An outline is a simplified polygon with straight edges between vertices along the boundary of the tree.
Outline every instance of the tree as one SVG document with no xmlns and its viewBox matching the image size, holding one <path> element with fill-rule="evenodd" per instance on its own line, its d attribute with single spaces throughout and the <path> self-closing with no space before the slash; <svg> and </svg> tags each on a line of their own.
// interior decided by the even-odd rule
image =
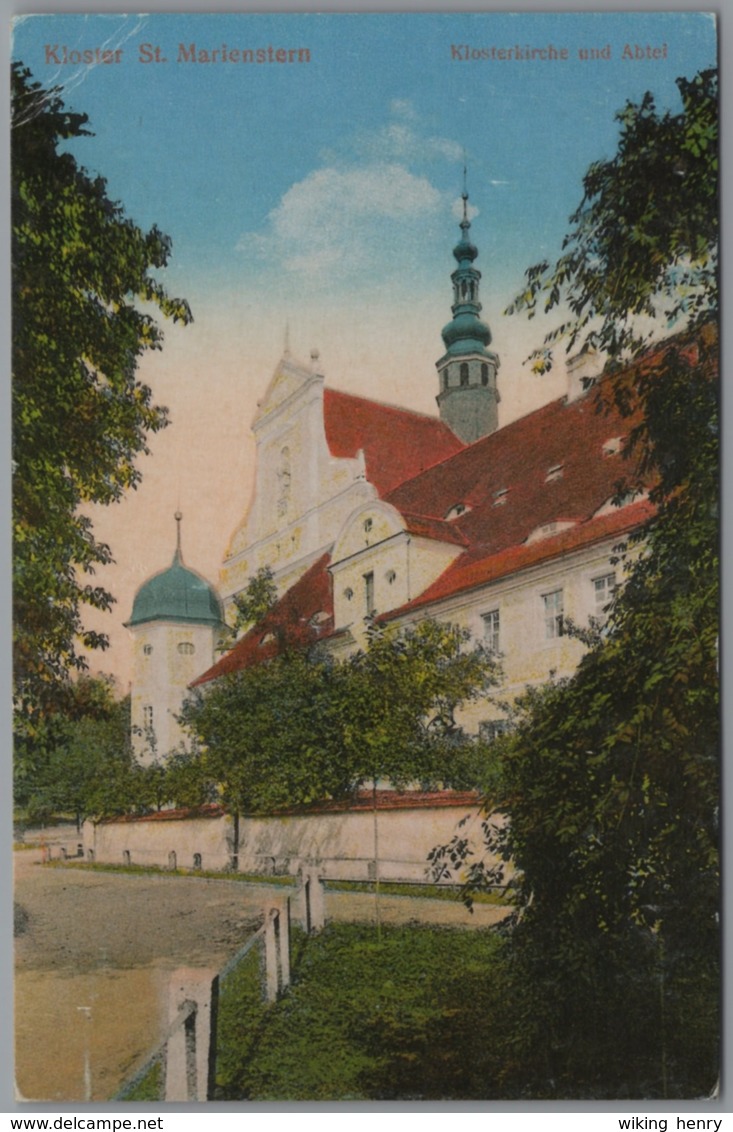
<svg viewBox="0 0 733 1132">
<path fill-rule="evenodd" d="M 210 774 L 201 753 L 194 747 L 192 751 L 178 750 L 170 755 L 165 764 L 165 778 L 167 798 L 175 807 L 194 809 L 216 801 L 218 797 L 217 787 Z"/>
<path fill-rule="evenodd" d="M 249 578 L 247 585 L 241 593 L 234 596 L 233 603 L 236 610 L 232 630 L 236 635 L 243 629 L 260 622 L 274 607 L 277 600 L 277 590 L 272 569 L 268 565 L 259 568 L 255 574 Z"/>
<path fill-rule="evenodd" d="M 486 696 L 490 687 L 498 681 L 498 665 L 493 655 L 471 640 L 469 631 L 428 619 L 406 628 L 371 624 L 366 645 L 344 661 L 343 701 L 339 704 L 340 742 L 359 784 L 383 779 L 398 787 L 417 782 L 427 785 L 452 785 L 455 773 L 461 774 L 464 764 L 460 749 L 471 742 L 456 721 L 457 708 Z"/>
<path fill-rule="evenodd" d="M 110 679 L 83 677 L 70 688 L 64 711 L 49 711 L 36 729 L 30 742 L 19 741 L 15 762 L 15 799 L 32 820 L 44 820 L 54 814 L 74 814 L 78 828 L 87 817 L 100 817 L 128 812 L 138 805 L 140 792 L 139 771 L 132 752 L 130 737 L 130 699 L 117 700 Z"/>
<path fill-rule="evenodd" d="M 658 336 L 660 325 L 693 331 L 718 316 L 718 81 L 716 69 L 699 72 L 692 80 L 677 79 L 683 107 L 681 112 L 658 114 L 653 95 L 647 92 L 639 105 L 630 102 L 616 115 L 621 127 L 618 151 L 612 159 L 593 163 L 583 179 L 584 198 L 569 220 L 573 227 L 563 242 L 563 254 L 553 266 L 545 260 L 527 269 L 525 289 L 515 298 L 507 313 L 523 311 L 532 319 L 539 305 L 547 312 L 565 306 L 570 316 L 545 337 L 545 344 L 534 353 L 536 373 L 551 367 L 553 345 L 564 340 L 568 352 L 583 344 L 607 354 L 614 368 L 627 356 L 636 356 Z"/>
<path fill-rule="evenodd" d="M 204 750 L 209 775 L 222 786 L 224 800 L 236 811 L 271 811 L 351 794 L 361 785 L 382 778 L 399 787 L 414 782 L 449 784 L 454 773 L 465 774 L 465 760 L 450 758 L 465 737 L 454 721 L 456 707 L 481 695 L 495 678 L 495 661 L 479 646 L 468 648 L 468 635 L 458 628 L 427 621 L 407 630 L 373 628 L 366 647 L 339 663 L 319 648 L 291 649 L 269 661 L 222 678 L 183 704 L 182 721 Z"/>
<path fill-rule="evenodd" d="M 192 318 L 186 301 L 169 298 L 157 274 L 166 266 L 172 244 L 156 227 L 143 233 L 107 195 L 105 181 L 81 168 L 63 144 L 87 136 L 87 115 L 67 111 L 57 90 L 45 90 L 20 63 L 12 71 L 12 197 L 14 649 L 15 697 L 22 726 L 35 727 L 38 714 L 68 690 L 67 673 L 87 666 L 81 648 L 105 648 L 106 636 L 83 627 L 83 607 L 108 610 L 115 599 L 92 580 L 96 567 L 113 561 L 110 547 L 96 539 L 85 505 L 114 503 L 141 480 L 135 457 L 147 451 L 147 437 L 167 424 L 166 410 L 154 404 L 150 388 L 136 379 L 137 361 L 146 350 L 161 348 L 162 336 L 149 308 L 180 323 Z"/>
<path fill-rule="evenodd" d="M 509 820 L 485 825 L 489 850 L 513 866 L 517 909 L 510 938 L 508 1008 L 515 1013 L 513 1088 L 535 1097 L 700 1096 L 713 1087 L 718 1069 L 719 749 L 717 657 L 718 605 L 717 250 L 716 77 L 706 71 L 691 81 L 679 80 L 683 113 L 657 115 L 651 95 L 622 111 L 619 149 L 615 159 L 592 166 L 584 180 L 585 194 L 557 264 L 533 267 L 517 306 L 532 313 L 541 293 L 549 310 L 566 300 L 573 316 L 552 335 L 539 355 L 542 369 L 554 341 L 597 346 L 610 356 L 597 396 L 599 412 L 611 401 L 632 419 L 625 490 L 647 487 L 657 512 L 639 535 L 627 582 L 614 600 L 604 634 L 597 634 L 573 678 L 530 692 L 516 707 L 516 731 L 498 744 L 495 789 L 486 806 Z M 663 307 L 670 323 L 682 327 L 676 338 L 651 347 L 638 329 L 637 315 L 655 316 Z M 439 865 L 465 849 L 458 841 L 437 856 Z"/>
</svg>

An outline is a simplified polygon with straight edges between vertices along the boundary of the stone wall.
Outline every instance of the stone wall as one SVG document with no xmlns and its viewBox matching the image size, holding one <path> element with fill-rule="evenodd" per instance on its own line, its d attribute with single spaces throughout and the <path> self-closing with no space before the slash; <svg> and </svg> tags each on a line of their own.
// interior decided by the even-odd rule
<svg viewBox="0 0 733 1132">
<path fill-rule="evenodd" d="M 334 804 L 321 810 L 264 817 L 240 817 L 239 826 L 238 869 L 243 873 L 295 875 L 303 864 L 316 862 L 324 878 L 369 880 L 374 877 L 375 820 L 369 799 L 365 795 L 349 808 Z M 234 851 L 233 819 L 214 806 L 197 815 L 186 811 L 166 811 L 144 817 L 132 817 L 85 824 L 83 836 L 85 858 L 99 862 L 188 869 L 223 870 L 231 867 Z M 377 815 L 379 874 L 383 880 L 425 880 L 428 854 L 435 846 L 447 843 L 459 830 L 459 821 L 470 815 L 460 834 L 469 838 L 480 852 L 481 834 L 479 808 L 475 796 L 469 794 L 401 795 L 380 791 Z"/>
</svg>

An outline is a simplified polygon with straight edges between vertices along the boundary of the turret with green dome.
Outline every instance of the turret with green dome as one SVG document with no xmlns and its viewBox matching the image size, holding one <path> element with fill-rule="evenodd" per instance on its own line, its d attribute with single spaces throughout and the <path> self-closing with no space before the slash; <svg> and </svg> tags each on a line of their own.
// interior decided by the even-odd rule
<svg viewBox="0 0 733 1132">
<path fill-rule="evenodd" d="M 468 195 L 464 182 L 463 201 L 463 216 L 460 223 L 461 237 L 452 252 L 458 264 L 451 277 L 453 285 L 452 319 L 442 330 L 445 353 L 436 364 L 439 373 L 440 391 L 437 398 L 441 419 L 467 444 L 496 430 L 498 424 L 496 375 L 499 365 L 498 356 L 487 348 L 491 342 L 490 328 L 479 317 L 482 308 L 479 298 L 480 271 L 473 265 L 479 253 L 469 236 L 471 224 L 468 218 Z"/>
<path fill-rule="evenodd" d="M 222 605 L 214 587 L 201 576 L 184 564 L 181 548 L 181 513 L 176 511 L 177 535 L 175 552 L 171 565 L 146 581 L 136 593 L 130 618 L 126 624 L 133 638 L 134 659 L 131 692 L 132 742 L 138 758 L 144 763 L 165 759 L 182 744 L 184 736 L 178 721 L 182 704 L 194 679 L 213 664 L 217 648 L 225 630 Z"/>
<path fill-rule="evenodd" d="M 178 525 L 176 549 L 171 566 L 152 577 L 142 585 L 135 596 L 132 613 L 126 626 L 131 627 L 147 622 L 162 621 L 176 621 L 219 626 L 224 622 L 221 603 L 213 587 L 201 576 L 184 565 L 181 552 L 180 526 L 182 515 L 178 511 L 175 517 Z"/>
</svg>

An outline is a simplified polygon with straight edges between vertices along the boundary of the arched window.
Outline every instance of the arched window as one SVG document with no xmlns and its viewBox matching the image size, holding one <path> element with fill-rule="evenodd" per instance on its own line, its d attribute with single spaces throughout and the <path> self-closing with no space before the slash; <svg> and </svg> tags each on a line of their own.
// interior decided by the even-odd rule
<svg viewBox="0 0 733 1132">
<path fill-rule="evenodd" d="M 468 363 L 465 362 L 460 364 L 460 382 L 461 386 L 467 386 L 469 382 L 469 368 Z"/>
<path fill-rule="evenodd" d="M 195 651 L 195 645 L 191 642 L 180 642 L 178 645 L 178 650 L 179 654 L 186 655 L 193 655 Z"/>
<path fill-rule="evenodd" d="M 489 381 L 489 372 L 487 363 L 481 363 L 481 380 L 483 386 L 487 386 Z"/>
</svg>

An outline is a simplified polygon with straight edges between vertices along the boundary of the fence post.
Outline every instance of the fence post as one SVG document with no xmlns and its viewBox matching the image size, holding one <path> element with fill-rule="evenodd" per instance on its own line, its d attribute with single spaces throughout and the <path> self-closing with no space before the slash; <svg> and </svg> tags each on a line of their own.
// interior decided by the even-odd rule
<svg viewBox="0 0 733 1132">
<path fill-rule="evenodd" d="M 174 1020 L 183 1006 L 190 1004 L 193 1008 L 192 1016 L 168 1040 L 166 1050 L 165 1101 L 206 1101 L 213 1093 L 216 1050 L 216 1016 L 218 1000 L 218 976 L 210 969 L 180 968 L 172 973 L 169 992 L 169 1023 Z"/>
<path fill-rule="evenodd" d="M 291 921 L 291 899 L 287 895 L 282 908 L 279 923 L 279 941 L 281 988 L 283 989 L 290 985 L 290 943 Z"/>
<path fill-rule="evenodd" d="M 306 874 L 308 883 L 309 911 L 307 931 L 319 931 L 325 926 L 325 893 L 323 883 L 315 868 L 310 868 Z"/>
<path fill-rule="evenodd" d="M 265 957 L 266 979 L 266 997 L 268 1002 L 274 1002 L 278 996 L 279 986 L 278 963 L 278 943 L 277 938 L 279 922 L 279 910 L 271 905 L 266 911 L 265 920 Z"/>
<path fill-rule="evenodd" d="M 310 934 L 311 926 L 310 899 L 310 888 L 309 879 L 302 866 L 298 869 L 297 880 L 298 912 L 300 922 L 306 934 Z"/>
</svg>

